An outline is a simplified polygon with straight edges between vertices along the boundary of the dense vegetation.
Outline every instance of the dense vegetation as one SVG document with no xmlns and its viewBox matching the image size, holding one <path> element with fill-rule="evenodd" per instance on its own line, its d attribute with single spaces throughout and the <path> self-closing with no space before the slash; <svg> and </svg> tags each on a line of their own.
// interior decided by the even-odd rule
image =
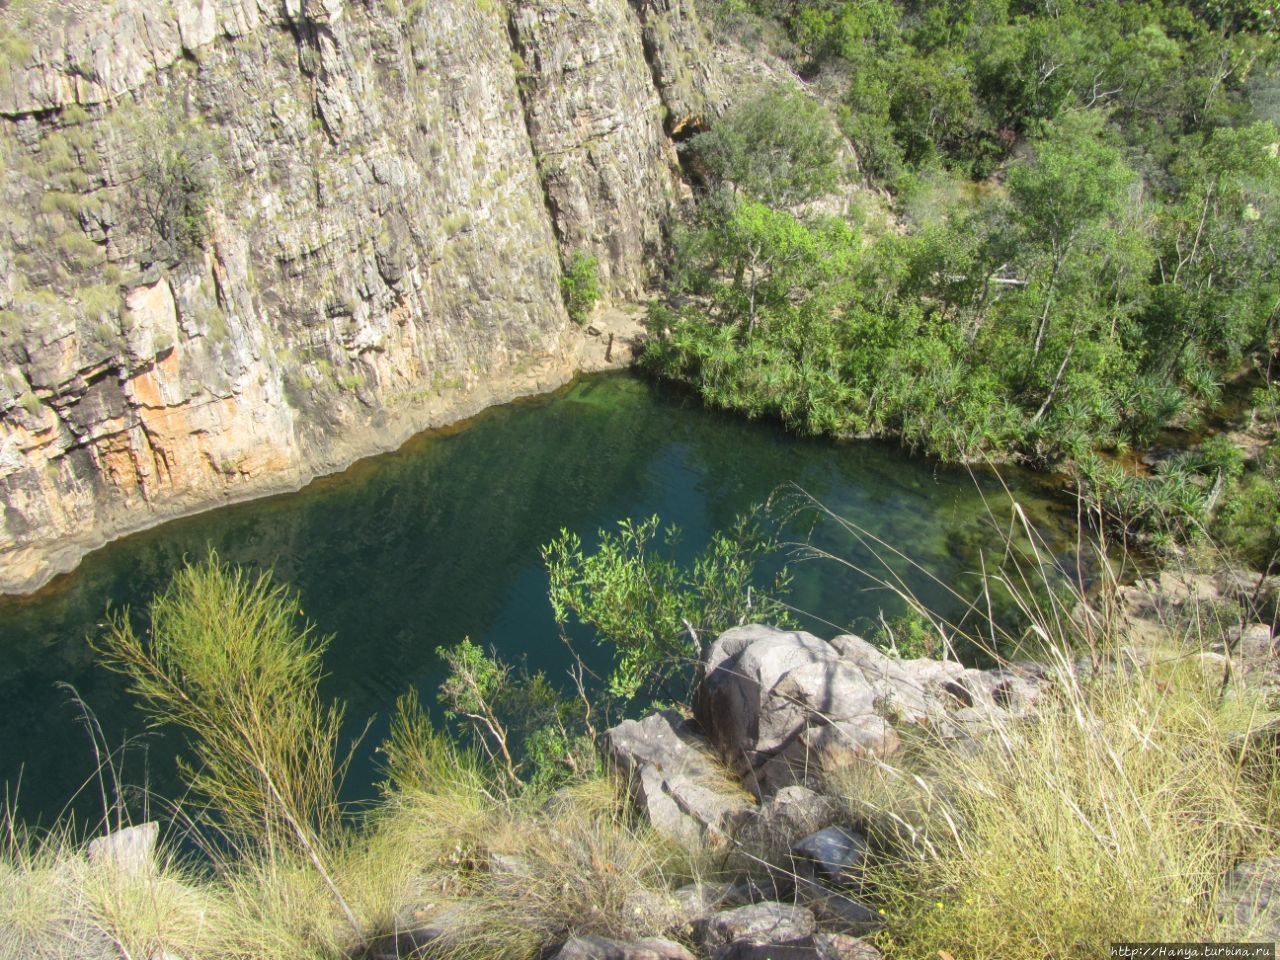
<svg viewBox="0 0 1280 960">
<path fill-rule="evenodd" d="M 739 0 L 720 4 L 721 27 L 767 38 L 811 88 L 767 87 L 685 145 L 686 158 L 706 187 L 675 239 L 667 304 L 653 309 L 649 368 L 694 385 L 707 401 L 752 415 L 776 416 L 799 431 L 836 436 L 885 435 L 947 460 L 1016 456 L 1044 463 L 1149 440 L 1166 424 L 1187 422 L 1220 397 L 1223 382 L 1252 363 L 1268 374 L 1280 323 L 1280 174 L 1274 15 L 1261 3 L 1064 2 L 1025 4 L 1003 0 L 953 0 L 947 3 Z"/>
</svg>

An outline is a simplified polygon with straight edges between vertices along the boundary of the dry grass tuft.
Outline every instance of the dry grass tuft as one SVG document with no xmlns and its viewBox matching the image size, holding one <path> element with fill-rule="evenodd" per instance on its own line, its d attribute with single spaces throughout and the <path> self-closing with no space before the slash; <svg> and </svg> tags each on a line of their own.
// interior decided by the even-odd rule
<svg viewBox="0 0 1280 960">
<path fill-rule="evenodd" d="M 984 739 L 961 748 L 936 742 L 920 742 L 900 764 L 867 766 L 841 787 L 852 808 L 873 824 L 886 847 L 897 852 L 879 864 L 872 880 L 892 921 L 885 943 L 895 956 L 935 956 L 939 950 L 976 958 L 1042 957 L 1102 958 L 1110 941 L 1192 941 L 1211 938 L 1216 922 L 1214 896 L 1234 863 L 1275 849 L 1280 821 L 1273 754 L 1248 747 L 1242 730 L 1259 727 L 1264 718 L 1257 712 L 1242 725 L 1242 705 L 1196 671 L 1172 680 L 1149 671 L 1116 670 L 1081 679 L 1063 659 L 1055 688 L 1033 721 L 1009 722 Z"/>
<path fill-rule="evenodd" d="M 48 835 L 37 843 L 12 831 L 0 857 L 0 959 L 5 960 L 117 960 L 121 957 L 149 957 L 170 954 L 193 960 L 228 956 L 231 943 L 225 900 L 215 886 L 175 861 L 164 859 L 148 870 L 126 871 L 109 862 L 94 864 L 63 834 Z"/>
</svg>

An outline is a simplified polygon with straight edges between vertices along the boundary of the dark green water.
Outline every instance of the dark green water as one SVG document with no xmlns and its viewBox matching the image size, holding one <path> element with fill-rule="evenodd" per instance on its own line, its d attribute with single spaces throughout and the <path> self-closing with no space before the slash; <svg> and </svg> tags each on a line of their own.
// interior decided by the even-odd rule
<svg viewBox="0 0 1280 960">
<path fill-rule="evenodd" d="M 124 779 L 173 796 L 172 745 L 147 732 L 118 678 L 96 667 L 85 637 L 100 630 L 108 605 L 142 608 L 186 557 L 200 558 L 212 544 L 225 560 L 267 569 L 300 591 L 302 609 L 334 641 L 326 656 L 326 692 L 345 700 L 355 728 L 374 715 L 385 717 L 396 696 L 414 685 L 430 703 L 442 676 L 434 648 L 469 636 L 559 678 L 567 662 L 550 614 L 538 548 L 566 526 L 590 542 L 597 528 L 655 512 L 684 528 L 689 552 L 702 549 L 711 532 L 786 483 L 799 485 L 948 582 L 972 587 L 979 552 L 1003 550 L 982 497 L 994 495 L 995 517 L 1007 524 L 1009 508 L 993 478 L 943 470 L 879 444 L 835 445 L 789 437 L 768 424 L 747 423 L 703 409 L 682 394 L 627 375 L 586 378 L 554 397 L 497 408 L 456 430 L 417 438 L 400 451 L 364 462 L 299 492 L 204 514 L 119 541 L 88 557 L 78 570 L 31 598 L 0 598 L 0 780 L 17 793 L 21 817 L 49 822 L 98 767 L 89 738 L 61 683 L 71 683 L 96 714 L 110 747 L 132 744 L 124 753 Z M 808 561 L 797 566 L 794 605 L 841 626 L 897 609 L 895 598 L 842 566 Z M 1004 478 L 1051 538 L 1066 530 L 1071 518 L 1034 487 L 1033 477 L 1006 471 Z M 875 562 L 829 524 L 813 528 L 793 521 L 784 536 L 806 536 L 863 566 Z M 371 753 L 385 727 L 376 721 L 354 765 L 346 794 L 353 799 L 370 797 L 377 774 Z M 955 608 L 924 576 L 913 576 L 913 588 L 940 608 Z M 83 817 L 94 815 L 97 785 L 76 802 Z M 812 619 L 809 626 L 829 637 L 835 629 Z"/>
</svg>

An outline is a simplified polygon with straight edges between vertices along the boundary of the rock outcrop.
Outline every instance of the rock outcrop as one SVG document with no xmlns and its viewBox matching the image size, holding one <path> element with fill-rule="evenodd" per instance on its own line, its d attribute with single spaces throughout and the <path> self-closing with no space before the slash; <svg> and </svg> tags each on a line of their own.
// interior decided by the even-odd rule
<svg viewBox="0 0 1280 960">
<path fill-rule="evenodd" d="M 817 880 L 835 859 L 830 852 L 859 846 L 834 823 L 835 809 L 807 785 L 822 785 L 825 775 L 859 760 L 888 756 L 900 748 L 899 728 L 918 728 L 945 739 L 978 736 L 1032 710 L 1046 683 L 1041 668 L 1031 664 L 981 670 L 953 661 L 894 659 L 859 637 L 844 634 L 828 642 L 808 633 L 752 624 L 726 630 L 713 642 L 703 661 L 703 677 L 696 690 L 693 721 L 671 710 L 622 723 L 604 733 L 604 750 L 629 781 L 637 804 L 659 831 L 677 840 L 743 841 L 775 855 L 808 832 L 815 848 L 790 849 L 788 860 L 808 860 Z"/>
<path fill-rule="evenodd" d="M 560 298 L 561 269 L 578 250 L 597 257 L 605 298 L 620 302 L 644 291 L 681 186 L 670 134 L 674 115 L 700 116 L 722 104 L 692 0 L 432 0 L 180 0 L 160 5 L 131 0 L 52 0 L 0 10 L 0 359 L 0 591 L 31 590 L 107 538 L 189 511 L 290 487 L 498 400 L 559 385 L 583 365 L 582 334 L 569 321 Z"/>
<path fill-rule="evenodd" d="M 752 806 L 750 798 L 727 777 L 703 737 L 674 711 L 669 710 L 638 720 L 625 721 L 604 734 L 606 753 L 629 782 L 634 799 L 656 829 L 668 838 L 693 845 L 704 839 L 717 840 L 730 830 L 738 817 Z"/>
<path fill-rule="evenodd" d="M 690 886 L 675 892 L 688 936 L 710 960 L 780 960 L 786 958 L 873 960 L 881 954 L 866 938 L 885 926 L 885 915 L 866 902 L 875 892 L 867 870 L 875 855 L 867 830 L 834 795 L 816 792 L 840 767 L 899 750 L 898 728 L 912 728 L 965 744 L 1031 713 L 1048 682 L 1033 664 L 980 671 L 953 661 L 893 659 L 860 637 L 844 635 L 827 642 L 809 633 L 752 624 L 721 633 L 705 655 L 692 721 L 671 710 L 618 725 L 605 733 L 605 750 L 629 780 L 637 807 L 667 838 L 722 848 L 740 872 L 732 883 Z M 744 803 L 745 790 L 756 796 Z"/>
<path fill-rule="evenodd" d="M 898 726 L 926 727 L 939 736 L 959 736 L 984 728 L 1000 717 L 1021 714 L 1032 705 L 1042 689 L 1034 671 L 977 670 L 953 661 L 893 659 L 859 637 L 845 635 L 827 642 L 809 633 L 750 624 L 724 632 L 710 647 L 695 705 L 696 716 L 722 761 L 759 796 L 863 758 L 889 755 L 899 747 Z"/>
</svg>

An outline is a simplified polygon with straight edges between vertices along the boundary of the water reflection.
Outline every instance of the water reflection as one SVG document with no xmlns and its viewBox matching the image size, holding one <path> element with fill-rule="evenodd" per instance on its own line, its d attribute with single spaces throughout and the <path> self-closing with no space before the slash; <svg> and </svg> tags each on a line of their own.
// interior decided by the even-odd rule
<svg viewBox="0 0 1280 960">
<path fill-rule="evenodd" d="M 325 693 L 345 699 L 354 730 L 373 714 L 384 715 L 398 694 L 415 685 L 429 703 L 441 678 L 435 647 L 469 636 L 559 677 L 567 661 L 554 631 L 538 549 L 565 526 L 590 540 L 596 529 L 623 517 L 655 513 L 685 528 L 684 548 L 692 554 L 739 512 L 788 483 L 797 485 L 917 561 L 944 582 L 960 584 L 978 567 L 977 552 L 1000 549 L 981 496 L 998 494 L 995 479 L 939 469 L 876 443 L 837 445 L 786 436 L 769 424 L 749 423 L 704 410 L 680 393 L 627 375 L 589 377 L 556 396 L 490 410 L 464 429 L 417 438 L 398 452 L 370 460 L 298 492 L 182 520 L 110 545 L 32 599 L 0 599 L 0 778 L 12 787 L 21 775 L 20 808 L 27 818 L 53 816 L 95 767 L 89 741 L 58 683 L 70 681 L 97 715 L 110 745 L 144 731 L 119 679 L 96 667 L 86 638 L 101 630 L 108 607 L 141 609 L 186 557 L 202 557 L 211 544 L 224 559 L 273 571 L 300 592 L 302 609 L 334 641 L 326 658 Z M 807 562 L 796 568 L 794 605 L 841 626 L 895 607 L 895 598 L 841 566 Z M 171 746 L 150 737 L 148 752 L 132 751 L 125 776 L 173 795 Z M 1023 474 L 1006 475 L 1048 530 L 1069 523 Z M 368 797 L 376 776 L 371 750 L 384 726 L 376 723 L 354 766 L 347 796 Z M 823 526 L 789 529 L 865 566 L 874 561 L 846 538 Z M 927 577 L 903 572 L 930 602 L 954 605 Z"/>
</svg>

